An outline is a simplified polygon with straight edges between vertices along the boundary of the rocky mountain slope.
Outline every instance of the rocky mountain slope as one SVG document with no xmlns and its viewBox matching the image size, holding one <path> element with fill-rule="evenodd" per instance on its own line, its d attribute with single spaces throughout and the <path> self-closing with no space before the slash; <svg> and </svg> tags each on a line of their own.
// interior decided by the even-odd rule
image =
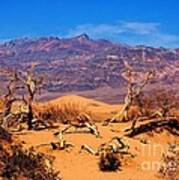
<svg viewBox="0 0 179 180">
<path fill-rule="evenodd" d="M 123 60 L 125 60 L 142 74 L 152 69 L 156 71 L 156 78 L 152 85 L 160 83 L 166 85 L 171 84 L 174 86 L 179 84 L 179 49 L 156 48 L 143 46 L 130 46 L 123 44 L 117 44 L 104 40 L 93 40 L 85 34 L 73 38 L 65 39 L 61 39 L 56 37 L 52 37 L 35 39 L 26 38 L 13 40 L 6 43 L 0 44 L 0 79 L 1 87 L 4 87 L 4 84 L 7 80 L 7 72 L 12 72 L 12 70 L 27 70 L 32 64 L 36 64 L 35 71 L 39 74 L 44 74 L 46 80 L 43 88 L 48 92 L 78 92 L 93 90 L 93 91 L 100 88 L 122 88 L 125 84 L 125 80 L 121 73 L 123 72 L 124 66 Z"/>
</svg>

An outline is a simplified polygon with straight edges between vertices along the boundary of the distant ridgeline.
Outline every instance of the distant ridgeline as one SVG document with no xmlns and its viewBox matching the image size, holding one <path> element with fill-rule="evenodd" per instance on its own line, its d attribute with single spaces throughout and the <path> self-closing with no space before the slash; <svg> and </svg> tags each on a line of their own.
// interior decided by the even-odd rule
<svg viewBox="0 0 179 180">
<path fill-rule="evenodd" d="M 179 49 L 154 48 L 143 46 L 131 46 L 124 44 L 115 44 L 106 40 L 93 40 L 85 34 L 73 38 L 65 39 L 60 39 L 56 37 L 52 37 L 35 39 L 26 38 L 14 40 L 8 42 L 0 45 L 0 86 L 4 88 L 4 85 L 8 78 L 9 74 L 14 70 L 18 70 L 25 71 L 30 65 L 35 65 L 35 71 L 41 74 L 45 77 L 44 89 L 48 92 L 58 93 L 71 92 L 71 91 L 76 92 L 95 91 L 88 96 L 95 96 L 96 94 L 95 90 L 102 88 L 102 89 L 109 88 L 111 93 L 116 88 L 120 89 L 125 87 L 125 78 L 123 73 L 124 67 L 124 61 L 126 61 L 142 75 L 146 72 L 152 69 L 156 72 L 156 78 L 152 81 L 152 86 L 158 85 L 159 83 L 165 86 L 169 85 L 175 88 L 179 85 Z"/>
</svg>

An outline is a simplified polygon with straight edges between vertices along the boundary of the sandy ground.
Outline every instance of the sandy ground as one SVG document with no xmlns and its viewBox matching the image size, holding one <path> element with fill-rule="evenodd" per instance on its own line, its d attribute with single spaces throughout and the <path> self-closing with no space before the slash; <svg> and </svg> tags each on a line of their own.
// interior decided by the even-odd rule
<svg viewBox="0 0 179 180">
<path fill-rule="evenodd" d="M 40 109 L 49 104 L 60 107 L 71 104 L 74 106 L 82 107 L 91 112 L 94 119 L 102 137 L 98 138 L 91 134 L 82 132 L 70 133 L 64 135 L 64 138 L 75 145 L 69 152 L 62 150 L 51 150 L 49 146 L 40 146 L 38 145 L 59 141 L 53 134 L 60 129 L 64 128 L 66 126 L 58 123 L 59 127 L 55 129 L 36 131 L 25 131 L 18 133 L 14 133 L 17 139 L 24 142 L 25 147 L 34 147 L 38 151 L 50 155 L 54 157 L 54 166 L 55 170 L 59 171 L 64 180 L 139 180 L 143 179 L 148 180 L 152 180 L 159 179 L 157 173 L 161 163 L 162 154 L 166 152 L 168 148 L 168 144 L 179 140 L 177 138 L 167 132 L 153 132 L 142 134 L 133 138 L 125 137 L 124 130 L 130 126 L 132 122 L 124 123 L 117 123 L 106 126 L 102 126 L 102 121 L 112 116 L 119 111 L 122 105 L 112 105 L 81 97 L 72 95 L 56 99 L 46 103 L 40 104 L 42 103 L 36 104 Z M 136 157 L 132 158 L 126 154 L 125 158 L 122 161 L 122 165 L 120 170 L 116 172 L 100 172 L 98 165 L 99 157 L 90 154 L 84 151 L 80 152 L 81 147 L 84 143 L 95 149 L 97 149 L 99 145 L 110 140 L 113 136 L 123 137 L 124 142 L 130 146 L 129 152 L 130 152 Z"/>
<path fill-rule="evenodd" d="M 124 135 L 123 130 L 130 125 L 126 123 L 124 124 L 114 124 L 107 127 L 97 124 L 99 128 L 102 138 L 97 138 L 91 134 L 83 133 L 71 133 L 64 136 L 66 140 L 74 144 L 75 146 L 70 152 L 55 150 L 51 150 L 49 146 L 37 147 L 35 146 L 57 140 L 53 135 L 53 134 L 57 129 L 34 132 L 35 131 L 20 133 L 22 134 L 16 134 L 17 138 L 25 142 L 25 146 L 28 147 L 34 146 L 39 151 L 51 155 L 55 157 L 54 164 L 55 169 L 59 170 L 64 180 L 104 180 L 108 179 L 113 180 L 138 180 L 142 179 L 149 180 L 153 180 L 158 179 L 157 174 L 158 169 L 160 165 L 160 161 L 162 154 L 166 152 L 167 148 L 167 143 L 174 142 L 178 139 L 166 132 L 141 135 L 134 138 L 130 138 L 124 137 L 124 141 L 130 146 L 130 152 L 136 156 L 132 158 L 126 155 L 125 159 L 123 160 L 123 164 L 120 171 L 114 172 L 101 172 L 98 167 L 98 157 L 92 155 L 85 152 L 80 152 L 81 145 L 86 144 L 96 149 L 102 143 L 108 141 L 111 137 L 118 136 L 120 137 Z M 141 143 L 145 140 L 148 140 L 148 144 Z M 59 128 L 63 128 L 64 125 Z"/>
</svg>

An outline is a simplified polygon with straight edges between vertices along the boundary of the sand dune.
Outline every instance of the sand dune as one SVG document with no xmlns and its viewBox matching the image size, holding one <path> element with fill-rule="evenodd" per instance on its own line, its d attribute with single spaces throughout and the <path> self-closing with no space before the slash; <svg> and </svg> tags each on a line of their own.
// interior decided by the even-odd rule
<svg viewBox="0 0 179 180">
<path fill-rule="evenodd" d="M 51 107 L 56 107 L 63 108 L 64 106 L 69 107 L 73 107 L 77 109 L 82 112 L 87 112 L 92 116 L 93 120 L 99 122 L 99 121 L 103 121 L 106 119 L 111 117 L 115 114 L 121 109 L 122 105 L 114 105 L 105 103 L 91 99 L 80 96 L 74 95 L 69 95 L 67 96 L 63 96 L 53 100 L 43 103 L 39 103 L 37 104 L 38 108 L 42 108 L 53 106 Z"/>
</svg>

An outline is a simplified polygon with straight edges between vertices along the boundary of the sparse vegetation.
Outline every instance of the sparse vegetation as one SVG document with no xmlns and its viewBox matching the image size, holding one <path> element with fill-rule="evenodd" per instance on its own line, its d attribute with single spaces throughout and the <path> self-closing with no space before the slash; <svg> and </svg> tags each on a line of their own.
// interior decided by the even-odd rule
<svg viewBox="0 0 179 180">
<path fill-rule="evenodd" d="M 57 140 L 35 145 L 39 152 L 37 152 L 32 148 L 25 148 L 17 143 L 8 145 L 7 151 L 4 145 L 0 145 L 0 176 L 6 179 L 16 179 L 20 178 L 40 180 L 43 179 L 51 180 L 60 179 L 57 172 L 54 171 L 52 167 L 52 160 L 42 153 L 38 147 L 49 146 L 48 151 L 56 150 L 62 153 L 67 152 L 71 153 L 71 149 L 75 148 L 78 146 L 64 137 L 65 134 L 77 132 L 87 132 L 103 139 L 93 118 L 91 113 L 86 106 L 72 102 L 59 104 L 57 103 L 35 103 L 35 96 L 41 87 L 42 79 L 38 79 L 34 74 L 32 69 L 24 74 L 15 73 L 8 83 L 7 89 L 8 91 L 0 105 L 4 105 L 0 118 L 2 119 L 2 128 L 0 125 L 0 141 L 12 142 L 12 136 L 7 130 L 15 125 L 21 127 L 18 125 L 26 124 L 27 130 L 37 130 L 49 127 L 56 123 L 58 128 L 51 132 Z M 129 144 L 123 142 L 124 135 L 126 135 L 131 138 L 142 133 L 151 132 L 158 129 L 164 129 L 178 137 L 179 123 L 178 115 L 174 113 L 178 106 L 178 97 L 175 92 L 158 89 L 150 91 L 154 95 L 151 96 L 143 90 L 153 77 L 154 73 L 152 71 L 145 74 L 145 78 L 135 79 L 138 75 L 131 66 L 125 62 L 126 70 L 123 75 L 128 84 L 127 93 L 123 106 L 120 112 L 106 123 L 118 122 L 122 122 L 126 123 L 131 120 L 133 125 L 127 130 L 127 134 L 123 134 L 121 137 L 115 136 L 106 142 L 101 142 L 95 150 L 86 144 L 81 145 L 81 150 L 84 150 L 93 155 L 98 157 L 98 166 L 101 171 L 114 171 L 121 170 L 124 158 L 127 154 L 130 159 L 134 157 L 133 152 L 129 152 Z M 167 165 L 160 168 L 160 173 L 162 177 L 171 179 L 178 176 L 178 169 L 172 172 Z M 172 157 L 164 154 L 163 160 L 164 164 L 168 164 L 174 161 L 178 163 L 178 153 L 173 153 Z M 110 129 L 112 134 L 116 131 L 114 129 Z M 136 123 L 140 121 L 140 125 L 136 126 Z M 93 104 L 97 108 L 99 104 Z M 147 140 L 143 142 L 147 145 Z M 72 129 L 73 127 L 74 131 L 68 131 Z M 137 147 L 134 149 L 138 151 Z"/>
<path fill-rule="evenodd" d="M 159 117 L 175 117 L 179 115 L 174 111 L 179 108 L 179 98 L 177 92 L 172 90 L 167 90 L 163 88 L 159 88 L 161 89 L 153 89 L 148 93 L 146 93 L 146 92 L 137 97 L 134 103 L 134 105 L 136 105 L 138 110 L 140 113 L 140 117 L 154 118 Z"/>
<path fill-rule="evenodd" d="M 57 172 L 56 172 L 52 169 L 50 160 L 43 154 L 39 153 L 36 153 L 33 149 L 27 150 L 23 149 L 21 146 L 17 145 L 11 147 L 11 151 L 10 153 L 3 148 L 1 146 L 1 150 L 0 160 L 1 164 L 0 169 L 0 176 L 6 179 L 13 179 L 24 178 L 38 180 L 56 180 L 60 179 Z"/>
<path fill-rule="evenodd" d="M 119 170 L 122 163 L 121 161 L 123 157 L 123 155 L 130 155 L 130 157 L 134 157 L 129 151 L 128 153 L 129 146 L 123 142 L 123 140 L 119 137 L 114 137 L 107 142 L 100 145 L 97 150 L 95 150 L 87 145 L 85 144 L 81 146 L 81 150 L 84 150 L 93 155 L 98 156 L 99 156 L 99 163 L 98 161 L 99 169 L 102 171 L 115 171 Z"/>
<path fill-rule="evenodd" d="M 178 116 L 175 114 L 173 114 L 173 110 L 177 108 L 178 106 L 179 108 L 179 98 L 176 91 L 163 89 L 156 89 L 158 90 L 154 90 L 155 94 L 154 96 L 154 100 L 153 100 L 155 105 L 158 110 L 159 113 L 157 114 L 160 115 L 161 117 Z"/>
<path fill-rule="evenodd" d="M 59 176 L 59 172 L 55 172 L 52 167 L 52 159 L 41 153 L 37 153 L 34 149 L 26 149 L 21 145 L 12 141 L 11 134 L 9 134 L 6 130 L 1 127 L 0 128 L 0 177 L 4 179 L 23 179 L 46 180 L 58 180 L 62 179 Z"/>
<path fill-rule="evenodd" d="M 24 148 L 22 144 L 21 144 L 15 140 L 14 139 L 10 133 L 8 133 L 5 129 L 0 126 L 0 178 L 7 179 L 24 179 L 45 180 L 58 180 L 60 179 L 59 174 L 59 172 L 55 172 L 52 167 L 52 162 L 53 162 L 52 158 L 51 158 L 44 154 L 36 152 L 33 148 L 27 149 Z"/>
<path fill-rule="evenodd" d="M 53 105 L 49 104 L 42 107 L 40 110 L 36 109 L 36 113 L 39 119 L 42 119 L 46 121 L 50 120 L 54 122 L 59 122 L 65 124 L 69 124 L 71 122 L 75 122 L 78 116 L 83 113 L 84 114 L 89 114 L 87 115 L 91 116 L 91 114 L 85 107 L 78 105 L 80 104 L 74 103 L 67 103 L 60 107 L 57 105 Z"/>
<path fill-rule="evenodd" d="M 104 152 L 106 153 L 102 153 L 99 158 L 99 167 L 101 171 L 115 171 L 119 170 L 119 169 L 121 165 L 121 163 L 117 154 L 110 152 Z"/>
<path fill-rule="evenodd" d="M 139 95 L 141 96 L 137 96 L 133 103 L 133 104 L 136 108 L 138 112 L 138 116 L 137 118 L 147 117 L 145 118 L 151 117 L 153 113 L 154 105 L 152 97 L 147 93 L 145 92 L 144 94 L 144 92 Z"/>
<path fill-rule="evenodd" d="M 178 180 L 179 176 L 179 144 L 175 143 L 174 144 L 170 144 L 170 147 L 167 153 L 162 155 L 164 156 L 163 157 L 161 163 L 162 164 L 160 169 L 159 172 L 159 177 L 163 178 L 161 179 L 172 180 Z"/>
<path fill-rule="evenodd" d="M 11 138 L 11 134 L 2 127 L 0 125 L 0 140 L 5 140 L 10 142 L 12 139 Z"/>
</svg>

